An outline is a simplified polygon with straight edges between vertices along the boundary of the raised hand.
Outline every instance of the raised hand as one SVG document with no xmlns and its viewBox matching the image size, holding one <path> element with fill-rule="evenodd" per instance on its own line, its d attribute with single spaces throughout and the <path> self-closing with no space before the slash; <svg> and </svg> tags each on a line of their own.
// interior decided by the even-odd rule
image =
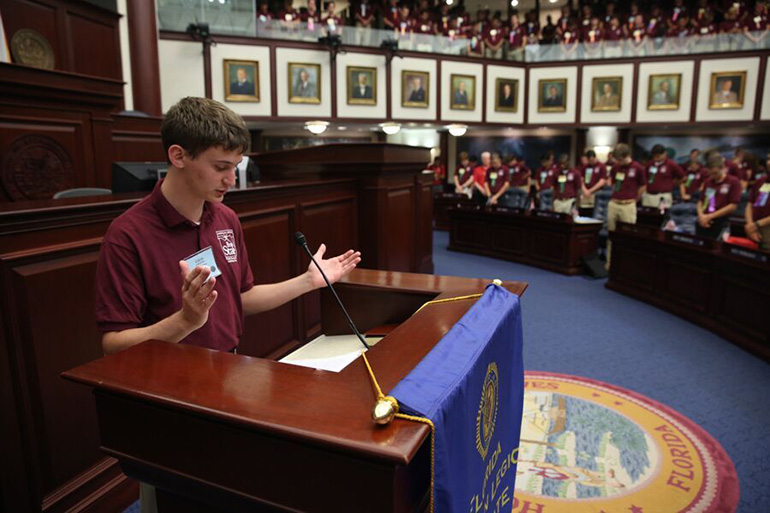
<svg viewBox="0 0 770 513">
<path fill-rule="evenodd" d="M 217 297 L 218 293 L 213 289 L 216 283 L 216 279 L 212 277 L 206 281 L 210 274 L 210 268 L 202 266 L 196 266 L 191 272 L 185 261 L 179 261 L 183 281 L 182 290 L 182 307 L 181 314 L 182 318 L 192 330 L 198 329 L 207 322 L 209 312 Z"/>
<path fill-rule="evenodd" d="M 331 283 L 335 283 L 352 271 L 361 260 L 359 251 L 349 250 L 342 255 L 324 260 L 323 257 L 326 250 L 325 244 L 321 244 L 314 256 L 316 261 L 322 269 Z M 311 278 L 312 284 L 314 288 L 320 288 L 326 285 L 326 284 L 321 274 L 312 262 L 311 262 L 308 268 L 308 272 Z"/>
</svg>

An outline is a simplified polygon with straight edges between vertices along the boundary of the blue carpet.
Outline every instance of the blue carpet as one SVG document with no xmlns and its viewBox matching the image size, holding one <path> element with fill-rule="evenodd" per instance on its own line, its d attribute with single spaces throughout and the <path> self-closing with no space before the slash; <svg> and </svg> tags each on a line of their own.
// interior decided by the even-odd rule
<svg viewBox="0 0 770 513">
<path fill-rule="evenodd" d="M 739 512 L 770 512 L 770 365 L 706 330 L 656 308 L 604 288 L 605 280 L 593 280 L 583 277 L 569 277 L 512 262 L 448 251 L 448 232 L 434 232 L 434 252 L 435 274 L 521 281 L 528 282 L 529 286 L 522 299 L 525 369 L 563 373 L 587 377 L 631 389 L 675 409 L 701 426 L 723 446 L 735 465 L 740 483 Z"/>
<path fill-rule="evenodd" d="M 592 280 L 582 277 L 568 277 L 531 267 L 485 257 L 447 251 L 448 236 L 447 232 L 434 232 L 434 252 L 435 274 L 513 280 L 528 282 L 529 286 L 522 301 L 525 342 L 524 361 L 526 369 L 578 375 L 625 387 L 647 396 L 678 411 L 698 424 L 720 442 L 734 463 L 740 480 L 739 513 L 770 513 L 770 365 L 706 330 L 656 308 L 604 288 L 604 280 Z M 127 512 L 140 513 L 137 502 Z"/>
</svg>

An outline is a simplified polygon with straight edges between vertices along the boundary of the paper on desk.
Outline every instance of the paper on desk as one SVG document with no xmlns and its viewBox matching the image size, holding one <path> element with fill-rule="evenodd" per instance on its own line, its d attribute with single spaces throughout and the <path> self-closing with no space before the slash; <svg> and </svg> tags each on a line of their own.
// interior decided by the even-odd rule
<svg viewBox="0 0 770 513">
<path fill-rule="evenodd" d="M 280 360 L 284 363 L 334 372 L 339 372 L 359 357 L 364 352 L 363 348 L 355 351 L 343 354 L 325 358 Z"/>
<path fill-rule="evenodd" d="M 574 222 L 578 224 L 586 224 L 599 223 L 603 223 L 603 221 L 595 218 L 579 216 L 574 218 Z"/>
</svg>

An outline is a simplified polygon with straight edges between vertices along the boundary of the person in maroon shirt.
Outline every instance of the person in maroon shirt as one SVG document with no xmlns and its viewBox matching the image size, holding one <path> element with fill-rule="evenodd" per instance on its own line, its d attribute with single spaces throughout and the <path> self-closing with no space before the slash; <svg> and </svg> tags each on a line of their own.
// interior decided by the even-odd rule
<svg viewBox="0 0 770 513">
<path fill-rule="evenodd" d="M 657 144 L 652 149 L 652 158 L 648 164 L 646 171 L 648 180 L 647 187 L 642 199 L 642 205 L 646 207 L 660 208 L 664 203 L 666 208 L 670 207 L 673 203 L 673 198 L 672 191 L 684 178 L 684 172 L 678 164 L 669 158 L 666 150 L 664 146 Z"/>
<path fill-rule="evenodd" d="M 371 39 L 372 32 L 369 29 L 373 28 L 375 17 L 375 11 L 369 0 L 359 0 L 356 7 L 354 16 L 355 18 L 355 26 L 357 27 L 356 36 L 356 44 L 359 45 L 368 46 Z"/>
<path fill-rule="evenodd" d="M 415 32 L 418 34 L 429 35 L 433 35 L 437 32 L 433 22 L 430 18 L 430 11 L 425 10 L 419 13 L 419 18 L 416 23 L 416 27 Z"/>
<path fill-rule="evenodd" d="M 757 1 L 755 5 L 755 9 L 754 13 L 745 17 L 743 21 L 743 31 L 747 37 L 756 43 L 760 41 L 766 35 L 765 33 L 770 27 L 766 6 L 763 1 Z"/>
<path fill-rule="evenodd" d="M 525 19 L 526 21 L 525 25 L 526 45 L 532 45 L 539 44 L 540 38 L 540 27 L 535 10 L 531 10 L 526 13 Z"/>
<path fill-rule="evenodd" d="M 739 10 L 735 7 L 731 7 L 725 14 L 724 21 L 723 20 L 719 27 L 721 32 L 724 33 L 733 34 L 737 34 L 742 33 L 743 29 L 741 21 L 738 15 Z"/>
<path fill-rule="evenodd" d="M 593 208 L 595 204 L 595 193 L 602 188 L 608 183 L 606 166 L 599 162 L 593 150 L 588 150 L 585 155 L 586 162 L 579 167 L 578 170 L 583 178 L 582 191 L 582 196 L 580 200 L 580 206 L 584 208 Z"/>
<path fill-rule="evenodd" d="M 299 16 L 300 21 L 307 24 L 307 31 L 314 31 L 316 27 L 320 21 L 320 13 L 317 11 L 316 2 L 315 0 L 308 0 L 307 9 L 301 12 Z"/>
<path fill-rule="evenodd" d="M 491 159 L 491 166 L 487 169 L 484 187 L 488 205 L 497 205 L 499 198 L 507 191 L 510 186 L 510 177 L 508 168 L 502 164 L 501 156 L 497 153 L 493 153 Z"/>
<path fill-rule="evenodd" d="M 602 17 L 602 28 L 606 28 L 610 23 L 613 18 L 618 16 L 615 2 L 608 2 L 606 5 L 604 14 Z"/>
<path fill-rule="evenodd" d="M 467 152 L 461 152 L 459 155 L 459 162 L 455 171 L 454 177 L 455 191 L 457 193 L 467 194 L 469 197 L 471 196 L 473 179 L 473 166 L 469 160 L 469 156 Z"/>
<path fill-rule="evenodd" d="M 746 190 L 748 184 L 752 179 L 753 169 L 749 159 L 749 155 L 745 148 L 739 146 L 735 151 L 731 162 L 732 166 L 732 171 L 731 173 L 739 179 L 744 190 Z"/>
<path fill-rule="evenodd" d="M 236 214 L 222 203 L 223 197 L 235 183 L 236 168 L 249 144 L 250 136 L 243 119 L 221 104 L 209 99 L 188 97 L 181 100 L 168 111 L 162 123 L 161 134 L 168 161 L 167 177 L 156 186 L 153 192 L 113 221 L 103 238 L 96 275 L 96 319 L 98 329 L 103 333 L 102 344 L 105 353 L 111 354 L 151 339 L 201 346 L 230 352 L 237 347 L 243 327 L 243 316 L 273 309 L 305 293 L 323 286 L 324 280 L 316 269 L 309 267 L 306 273 L 284 282 L 254 286 L 241 226 Z M 335 282 L 351 271 L 360 260 L 360 254 L 351 250 L 336 258 L 322 260 L 326 247 L 322 244 L 316 255 L 330 280 Z M 188 267 L 185 260 L 206 247 L 211 248 L 218 270 L 204 266 Z M 219 277 L 211 276 L 214 271 L 222 272 Z"/>
<path fill-rule="evenodd" d="M 483 36 L 479 33 L 478 24 L 473 24 L 470 29 L 470 33 L 468 35 L 467 50 L 467 54 L 473 56 L 484 57 L 484 45 Z"/>
<path fill-rule="evenodd" d="M 273 14 L 269 10 L 269 5 L 267 1 L 263 1 L 263 2 L 259 4 L 257 15 L 256 15 L 258 23 L 267 23 L 268 21 L 273 19 Z"/>
<path fill-rule="evenodd" d="M 293 0 L 285 0 L 282 8 L 279 12 L 277 18 L 279 20 L 289 23 L 299 20 L 299 14 L 297 10 L 293 7 Z"/>
<path fill-rule="evenodd" d="M 748 237 L 759 244 L 761 250 L 766 251 L 770 251 L 770 180 L 766 174 L 756 180 L 750 192 L 745 214 L 745 230 Z"/>
<path fill-rule="evenodd" d="M 541 165 L 536 171 L 535 176 L 535 189 L 539 192 L 546 190 L 552 189 L 556 174 L 558 173 L 559 169 L 555 163 L 553 153 L 549 152 L 550 153 L 543 154 L 540 159 Z"/>
<path fill-rule="evenodd" d="M 670 27 L 674 27 L 680 24 L 680 18 L 689 18 L 689 13 L 687 8 L 684 4 L 684 0 L 674 0 L 674 5 L 670 11 L 668 17 L 667 21 Z"/>
<path fill-rule="evenodd" d="M 505 32 L 500 18 L 493 18 L 491 26 L 484 39 L 485 47 L 485 52 L 486 58 L 497 59 L 503 59 L 503 47 L 505 40 Z"/>
<path fill-rule="evenodd" d="M 511 186 L 519 189 L 526 193 L 530 193 L 531 181 L 531 170 L 527 167 L 526 163 L 515 154 L 511 156 L 508 167 L 509 168 L 510 180 Z"/>
<path fill-rule="evenodd" d="M 518 14 L 514 13 L 510 16 L 507 34 L 507 41 L 506 45 L 507 49 L 507 58 L 510 60 L 523 60 L 523 49 L 526 44 L 526 33 L 525 29 L 519 22 Z"/>
<path fill-rule="evenodd" d="M 572 170 L 567 167 L 563 167 L 556 176 L 554 186 L 554 197 L 553 208 L 554 212 L 568 214 L 572 213 L 582 188 L 582 176 L 578 169 Z"/>
<path fill-rule="evenodd" d="M 707 173 L 699 161 L 699 149 L 693 149 L 690 153 L 690 157 L 685 169 L 686 174 L 684 179 L 679 186 L 681 199 L 686 202 L 691 200 L 694 194 L 699 193 L 703 184 L 707 177 Z"/>
<path fill-rule="evenodd" d="M 440 11 L 438 15 L 436 20 L 438 33 L 448 37 L 451 24 L 452 18 L 449 12 L 449 5 L 443 2 L 440 7 Z M 455 29 L 456 31 L 456 24 Z"/>
<path fill-rule="evenodd" d="M 706 162 L 708 177 L 703 186 L 703 193 L 698 208 L 698 223 L 696 227 L 696 235 L 703 237 L 717 239 L 729 224 L 729 216 L 736 210 L 741 198 L 741 187 L 738 179 L 727 174 L 724 158 L 718 153 L 712 153 Z"/>
<path fill-rule="evenodd" d="M 625 32 L 623 28 L 620 24 L 618 17 L 614 15 L 610 20 L 604 30 L 603 39 L 608 42 L 617 42 L 625 38 Z"/>
<path fill-rule="evenodd" d="M 391 29 L 395 30 L 398 26 L 400 18 L 400 12 L 398 4 L 398 0 L 389 0 L 388 3 L 383 12 L 383 25 L 385 29 Z"/>
<path fill-rule="evenodd" d="M 636 224 L 637 214 L 636 204 L 645 192 L 647 182 L 645 168 L 640 164 L 632 159 L 630 147 L 626 144 L 621 143 L 616 146 L 614 153 L 617 162 L 613 165 L 610 175 L 610 184 L 613 188 L 613 193 L 607 209 L 607 227 L 608 231 L 614 231 L 618 221 L 632 224 Z M 607 249 L 607 269 L 610 265 L 611 255 L 611 243 L 608 238 Z"/>
<path fill-rule="evenodd" d="M 604 32 L 601 28 L 600 21 L 597 16 L 593 16 L 590 21 L 588 29 L 581 31 L 581 41 L 585 43 L 592 44 L 601 42 L 603 39 Z"/>
<path fill-rule="evenodd" d="M 712 11 L 707 11 L 702 18 L 695 22 L 694 33 L 700 37 L 713 36 L 718 33 L 718 28 L 714 21 L 714 15 Z"/>
</svg>

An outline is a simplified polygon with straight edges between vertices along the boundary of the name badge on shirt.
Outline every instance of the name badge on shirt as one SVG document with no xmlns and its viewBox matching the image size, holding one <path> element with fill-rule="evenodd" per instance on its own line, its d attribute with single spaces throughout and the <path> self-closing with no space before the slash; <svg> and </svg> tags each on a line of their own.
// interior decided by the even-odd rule
<svg viewBox="0 0 770 513">
<path fill-rule="evenodd" d="M 568 178 L 564 175 L 560 175 L 558 178 L 558 182 L 561 184 L 562 183 L 566 183 L 567 179 Z"/>
<path fill-rule="evenodd" d="M 625 174 L 621 172 L 620 172 L 615 175 L 615 179 L 618 181 L 623 181 L 625 178 Z"/>
<path fill-rule="evenodd" d="M 219 277 L 222 273 L 217 265 L 211 246 L 209 246 L 185 258 L 184 260 L 187 264 L 190 271 L 198 266 L 210 268 L 211 273 L 206 281 L 212 277 Z"/>
<path fill-rule="evenodd" d="M 490 179 L 492 180 L 496 180 L 498 177 L 498 173 L 494 172 L 490 173 Z"/>
<path fill-rule="evenodd" d="M 593 171 L 593 168 L 586 168 L 585 183 L 590 183 Z"/>
<path fill-rule="evenodd" d="M 540 175 L 540 181 L 541 183 L 545 182 L 546 176 L 547 178 L 547 173 L 545 172 L 541 172 Z"/>
</svg>

